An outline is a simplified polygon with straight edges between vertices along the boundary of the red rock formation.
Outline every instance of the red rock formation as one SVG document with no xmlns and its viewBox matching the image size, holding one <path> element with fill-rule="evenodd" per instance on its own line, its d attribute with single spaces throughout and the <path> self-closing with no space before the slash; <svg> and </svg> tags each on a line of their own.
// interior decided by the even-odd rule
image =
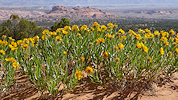
<svg viewBox="0 0 178 100">
<path fill-rule="evenodd" d="M 80 17 L 85 17 L 89 18 L 87 17 L 96 18 L 105 17 L 109 17 L 111 16 L 110 13 L 106 12 L 104 12 L 101 10 L 97 8 L 93 8 L 89 6 L 87 7 L 81 7 L 79 6 L 71 8 L 67 8 L 63 6 L 53 6 L 52 10 L 46 15 L 48 16 L 52 16 L 52 14 L 55 18 L 56 16 L 54 15 L 60 15 L 60 17 L 77 17 L 75 16 Z"/>
</svg>

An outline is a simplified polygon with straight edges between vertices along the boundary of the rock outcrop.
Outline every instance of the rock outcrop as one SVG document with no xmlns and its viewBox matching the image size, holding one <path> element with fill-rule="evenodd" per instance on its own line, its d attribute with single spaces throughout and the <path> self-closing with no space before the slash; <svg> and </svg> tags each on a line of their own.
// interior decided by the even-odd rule
<svg viewBox="0 0 178 100">
<path fill-rule="evenodd" d="M 93 8 L 89 6 L 87 7 L 81 7 L 79 6 L 71 8 L 68 8 L 64 6 L 53 6 L 51 11 L 50 11 L 47 13 L 46 13 L 42 10 L 37 10 L 25 9 L 27 10 L 19 9 L 0 9 L 0 20 L 5 20 L 9 19 L 10 15 L 13 14 L 18 15 L 20 17 L 26 18 L 28 20 L 36 22 L 53 22 L 60 21 L 61 18 L 67 18 L 71 21 L 81 20 L 92 19 L 105 19 L 118 17 L 115 15 L 111 15 L 110 13 L 106 12 L 103 11 L 97 8 Z"/>
<path fill-rule="evenodd" d="M 62 6 L 53 6 L 51 11 L 47 14 L 45 15 L 48 16 L 52 16 L 57 17 L 55 16 L 62 17 L 86 17 L 90 18 L 88 17 L 94 18 L 107 17 L 111 17 L 111 16 L 115 17 L 116 16 L 109 14 L 111 13 L 105 12 L 104 12 L 101 10 L 97 8 L 93 8 L 89 6 L 88 7 L 84 7 L 76 6 L 78 7 L 69 8 Z"/>
</svg>

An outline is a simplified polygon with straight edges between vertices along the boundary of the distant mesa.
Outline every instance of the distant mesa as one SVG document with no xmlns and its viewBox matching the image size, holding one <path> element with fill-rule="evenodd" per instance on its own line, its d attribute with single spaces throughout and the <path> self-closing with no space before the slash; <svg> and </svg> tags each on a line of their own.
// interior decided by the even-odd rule
<svg viewBox="0 0 178 100">
<path fill-rule="evenodd" d="M 86 7 L 77 6 L 72 8 L 68 8 L 64 6 L 62 6 L 56 5 L 58 6 L 53 6 L 51 10 L 47 13 L 44 11 L 39 10 L 35 11 L 26 9 L 20 10 L 22 9 L 0 9 L 0 20 L 5 20 L 9 19 L 10 15 L 13 14 L 18 15 L 20 17 L 26 18 L 28 20 L 35 22 L 54 22 L 58 21 L 62 18 L 67 18 L 71 21 L 76 21 L 82 19 L 82 20 L 95 19 L 107 19 L 119 17 L 120 16 L 115 15 L 111 15 L 109 12 L 105 12 L 100 9 L 91 7 L 90 6 Z"/>
<path fill-rule="evenodd" d="M 55 16 L 62 17 L 88 17 L 86 18 L 90 17 L 93 18 L 108 17 L 116 17 L 115 15 L 111 15 L 111 14 L 107 12 L 103 12 L 103 11 L 97 8 L 93 8 L 89 6 L 88 7 L 84 7 L 76 6 L 78 7 L 69 8 L 62 6 L 56 5 L 58 6 L 53 6 L 51 11 L 44 16 L 52 16 L 57 17 Z"/>
</svg>

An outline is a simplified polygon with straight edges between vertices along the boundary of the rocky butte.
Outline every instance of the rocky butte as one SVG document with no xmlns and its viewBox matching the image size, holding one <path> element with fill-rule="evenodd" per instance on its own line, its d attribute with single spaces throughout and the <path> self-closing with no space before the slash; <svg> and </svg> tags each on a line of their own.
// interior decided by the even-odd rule
<svg viewBox="0 0 178 100">
<path fill-rule="evenodd" d="M 76 6 L 78 7 L 69 8 L 62 6 L 53 6 L 51 11 L 48 13 L 42 16 L 38 17 L 38 20 L 36 20 L 37 22 L 40 21 L 38 22 L 43 21 L 41 22 L 48 21 L 46 22 L 53 21 L 58 21 L 62 18 L 64 17 L 70 19 L 71 21 L 74 20 L 89 19 L 103 19 L 103 18 L 105 19 L 119 17 L 116 15 L 111 15 L 110 13 L 106 12 L 103 11 L 97 8 L 93 8 L 89 6 L 88 7 L 84 7 Z M 30 19 L 33 20 L 35 21 L 35 19 Z"/>
<path fill-rule="evenodd" d="M 56 16 L 67 17 L 65 16 L 70 17 L 91 17 L 95 18 L 104 17 L 114 16 L 109 13 L 105 12 L 104 12 L 101 10 L 97 8 L 93 8 L 89 6 L 88 7 L 84 7 L 76 6 L 78 7 L 69 8 L 62 6 L 53 6 L 51 11 L 46 15 L 49 16 Z"/>
<path fill-rule="evenodd" d="M 71 21 L 83 20 L 90 19 L 110 19 L 119 17 L 117 15 L 113 15 L 107 12 L 105 12 L 97 8 L 93 8 L 89 6 L 87 7 L 81 7 L 79 6 L 71 8 L 68 8 L 64 6 L 53 6 L 51 11 L 50 11 L 47 13 L 46 14 L 43 10 L 33 9 L 13 9 L 15 8 L 7 9 L 0 9 L 0 20 L 5 20 L 9 19 L 11 14 L 14 14 L 24 18 L 31 21 L 36 22 L 53 22 L 60 21 L 61 18 L 67 18 Z"/>
</svg>

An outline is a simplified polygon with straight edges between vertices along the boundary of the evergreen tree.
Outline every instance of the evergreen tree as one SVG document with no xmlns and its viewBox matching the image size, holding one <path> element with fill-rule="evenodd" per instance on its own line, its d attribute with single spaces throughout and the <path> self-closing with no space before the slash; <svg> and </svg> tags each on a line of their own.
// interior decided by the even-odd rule
<svg viewBox="0 0 178 100">
<path fill-rule="evenodd" d="M 59 23 L 55 22 L 55 24 L 51 27 L 51 31 L 54 31 L 58 29 L 59 28 L 64 28 L 66 26 L 71 26 L 69 19 L 65 18 L 62 18 L 60 22 Z"/>
<path fill-rule="evenodd" d="M 35 36 L 41 34 L 43 30 L 43 28 L 38 28 L 36 23 L 34 22 L 33 22 L 26 20 L 23 18 L 20 19 L 17 15 L 11 15 L 9 20 L 3 22 L 0 26 L 0 37 L 2 37 L 2 35 L 7 35 L 5 36 L 11 37 L 18 40 L 19 39 L 21 39 Z"/>
</svg>

